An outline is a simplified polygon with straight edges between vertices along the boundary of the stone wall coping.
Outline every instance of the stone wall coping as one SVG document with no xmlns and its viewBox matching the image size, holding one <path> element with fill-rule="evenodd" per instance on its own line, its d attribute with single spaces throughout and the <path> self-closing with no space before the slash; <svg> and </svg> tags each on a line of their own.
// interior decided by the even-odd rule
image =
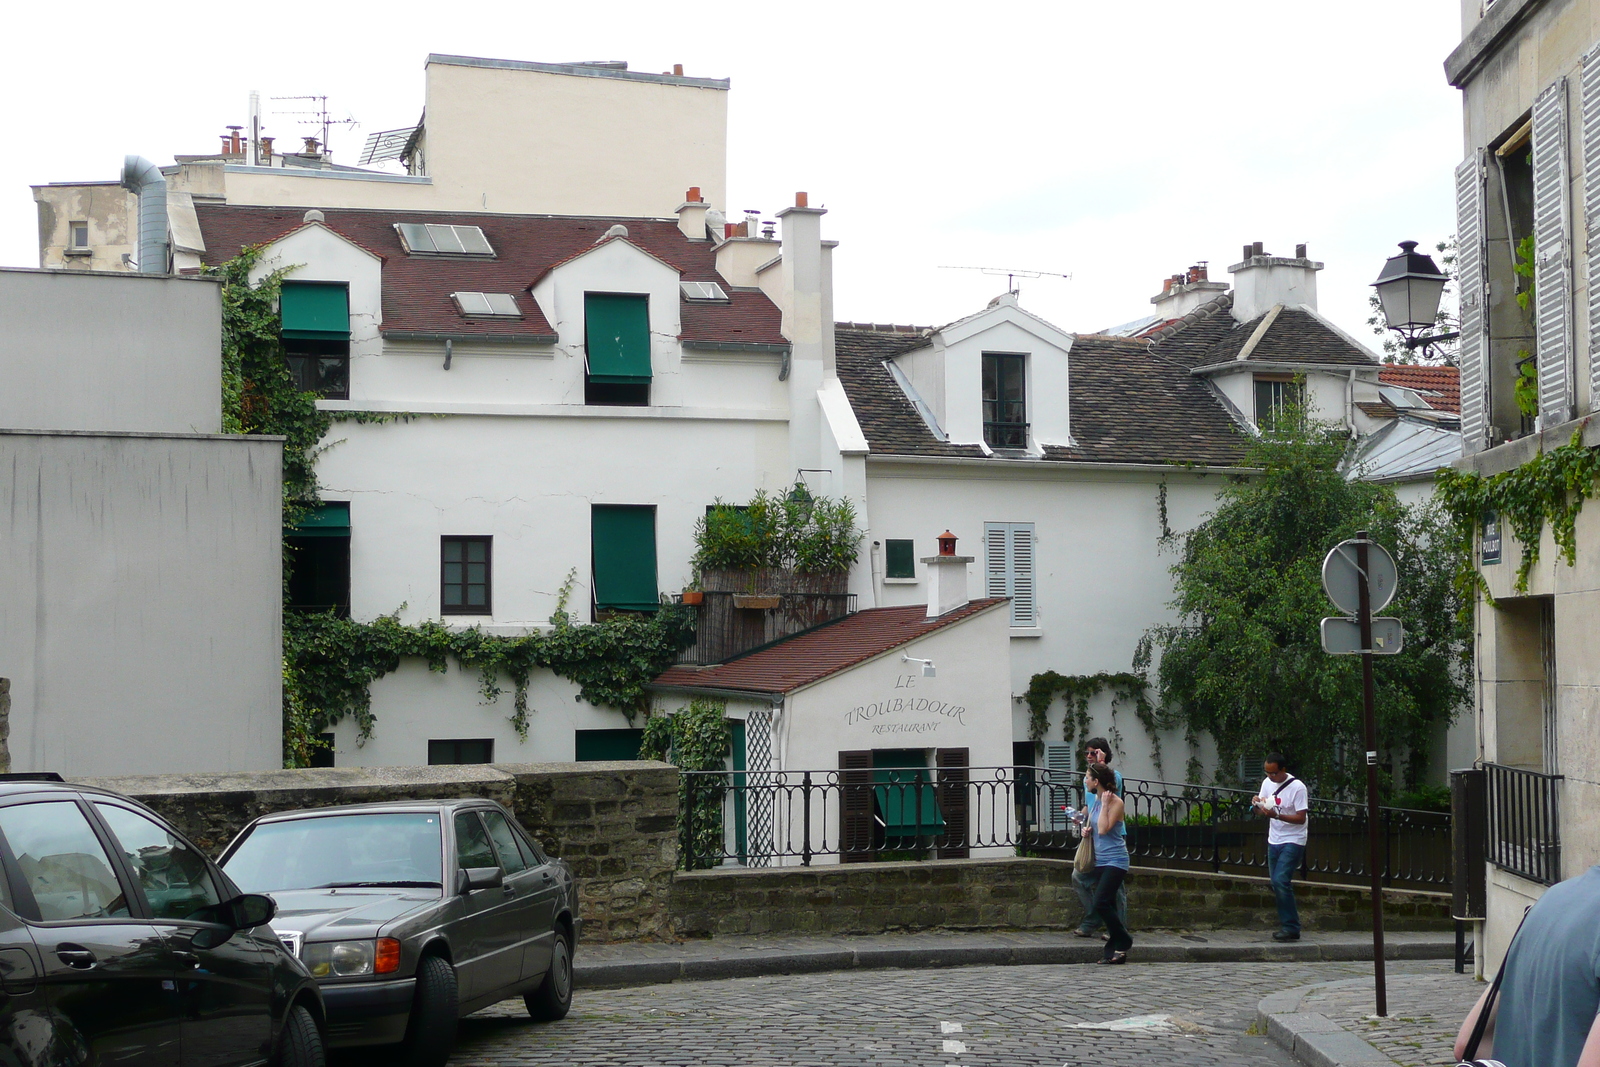
<svg viewBox="0 0 1600 1067">
<path fill-rule="evenodd" d="M 74 779 L 74 784 L 97 787 L 134 796 L 144 796 L 189 793 L 261 793 L 315 789 L 350 789 L 455 786 L 514 786 L 519 776 L 569 777 L 640 771 L 676 771 L 671 765 L 655 761 L 598 761 L 592 762 L 381 767 L 352 767 L 281 769 L 253 772 L 168 774 L 136 776 L 117 776 Z"/>
</svg>

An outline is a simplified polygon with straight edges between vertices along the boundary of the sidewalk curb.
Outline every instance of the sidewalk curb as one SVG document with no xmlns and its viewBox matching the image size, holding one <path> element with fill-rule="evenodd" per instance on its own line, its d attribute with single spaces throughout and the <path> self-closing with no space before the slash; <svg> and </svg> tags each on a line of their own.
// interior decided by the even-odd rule
<svg viewBox="0 0 1600 1067">
<path fill-rule="evenodd" d="M 699 981 L 869 969 L 925 969 L 953 967 L 1088 964 L 1099 960 L 1104 948 L 1099 943 L 1050 945 L 874 946 L 738 953 L 739 955 L 583 963 L 581 947 L 574 962 L 574 983 L 577 988 L 620 988 L 685 981 Z M 1300 943 L 1284 944 L 1202 945 L 1134 947 L 1133 963 L 1308 962 L 1345 962 L 1371 960 L 1371 945 Z M 1386 960 L 1433 960 L 1454 958 L 1453 940 L 1387 945 Z M 1258 1006 L 1259 1025 L 1267 1029 L 1267 1015 L 1281 1013 L 1284 1007 L 1267 1014 Z M 1316 1067 L 1337 1062 L 1366 1063 L 1357 1061 L 1318 1061 Z"/>
<path fill-rule="evenodd" d="M 1328 987 L 1347 984 L 1347 980 L 1339 982 L 1319 983 L 1272 994 L 1258 1002 L 1256 1028 L 1308 1067 L 1396 1067 L 1395 1062 L 1369 1043 L 1320 1013 L 1298 1011 L 1299 1007 L 1308 994 Z M 1365 984 L 1365 979 L 1355 980 Z"/>
</svg>

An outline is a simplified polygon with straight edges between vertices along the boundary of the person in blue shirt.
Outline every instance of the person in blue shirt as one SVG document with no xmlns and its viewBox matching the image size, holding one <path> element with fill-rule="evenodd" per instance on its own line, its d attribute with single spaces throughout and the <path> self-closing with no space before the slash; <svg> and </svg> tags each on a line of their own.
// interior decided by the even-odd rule
<svg viewBox="0 0 1600 1067">
<path fill-rule="evenodd" d="M 1114 791 L 1114 772 L 1105 764 L 1097 762 L 1089 766 L 1090 787 L 1094 798 L 1085 832 L 1092 834 L 1098 884 L 1094 908 L 1109 932 L 1101 964 L 1124 964 L 1133 942 L 1124 922 L 1116 915 L 1115 900 L 1117 891 L 1122 887 L 1130 865 L 1130 859 L 1125 840 L 1125 811 L 1123 801 Z"/>
<path fill-rule="evenodd" d="M 1099 934 L 1104 941 L 1108 935 L 1103 932 L 1104 923 L 1096 913 L 1094 902 L 1099 882 L 1098 871 L 1092 870 L 1086 873 L 1073 872 L 1072 880 L 1083 911 L 1083 918 L 1074 932 L 1078 937 L 1089 938 Z M 1100 763 L 1110 766 L 1113 757 L 1109 741 L 1103 737 L 1094 737 L 1085 742 L 1085 766 Z M 1127 920 L 1127 896 L 1125 888 L 1119 887 L 1116 894 L 1115 907 L 1119 919 L 1125 928 Z M 1123 776 L 1114 770 L 1114 793 L 1119 797 L 1124 795 Z M 1085 775 L 1085 797 L 1090 793 L 1089 777 Z"/>
</svg>

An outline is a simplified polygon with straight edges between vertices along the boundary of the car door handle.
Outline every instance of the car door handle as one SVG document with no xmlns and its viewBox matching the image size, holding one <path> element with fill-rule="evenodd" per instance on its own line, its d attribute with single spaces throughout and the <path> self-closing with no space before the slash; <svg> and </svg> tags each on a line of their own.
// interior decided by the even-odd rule
<svg viewBox="0 0 1600 1067">
<path fill-rule="evenodd" d="M 515 887 L 509 884 L 502 884 L 502 892 L 504 896 L 511 897 L 516 895 L 517 891 Z"/>
<path fill-rule="evenodd" d="M 70 967 L 83 970 L 91 969 L 97 964 L 97 958 L 93 952 L 78 945 L 68 943 L 58 945 L 56 952 L 57 957 L 65 964 Z"/>
<path fill-rule="evenodd" d="M 173 955 L 174 959 L 181 965 L 185 965 L 196 968 L 200 966 L 200 961 L 199 957 L 196 953 L 182 950 L 174 950 Z"/>
<path fill-rule="evenodd" d="M 547 871 L 541 872 L 542 881 L 547 884 L 553 880 L 553 877 L 551 873 Z"/>
</svg>

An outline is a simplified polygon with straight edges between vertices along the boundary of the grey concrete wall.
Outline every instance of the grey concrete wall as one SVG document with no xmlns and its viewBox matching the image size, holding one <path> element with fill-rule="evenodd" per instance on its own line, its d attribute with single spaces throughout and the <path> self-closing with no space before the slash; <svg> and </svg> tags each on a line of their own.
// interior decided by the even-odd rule
<svg viewBox="0 0 1600 1067">
<path fill-rule="evenodd" d="M 271 812 L 345 804 L 425 798 L 485 797 L 506 805 L 551 854 L 569 862 L 578 878 L 584 941 L 599 942 L 671 936 L 672 922 L 669 909 L 676 850 L 677 770 L 667 764 L 641 761 L 465 766 L 303 769 L 228 775 L 175 775 L 86 779 L 88 783 L 132 796 L 165 815 L 214 857 L 252 819 Z"/>
<path fill-rule="evenodd" d="M 134 274 L 0 268 L 0 428 L 188 433 L 215 433 L 221 430 L 220 368 L 221 310 L 220 284 L 210 280 Z"/>
<path fill-rule="evenodd" d="M 281 766 L 281 438 L 44 433 L 0 429 L 0 676 L 11 679 L 10 752 L 13 769 L 78 775 L 260 769 Z"/>
</svg>

